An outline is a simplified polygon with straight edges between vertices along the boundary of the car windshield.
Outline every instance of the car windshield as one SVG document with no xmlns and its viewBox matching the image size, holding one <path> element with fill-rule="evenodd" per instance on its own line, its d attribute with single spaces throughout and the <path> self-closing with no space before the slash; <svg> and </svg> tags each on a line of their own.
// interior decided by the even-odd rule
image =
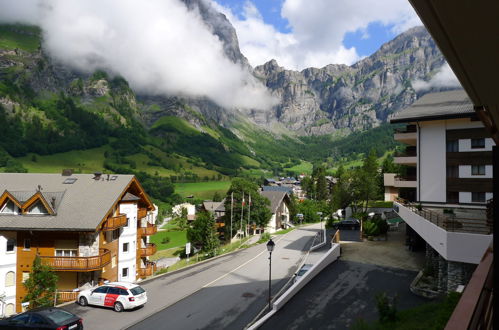
<svg viewBox="0 0 499 330">
<path fill-rule="evenodd" d="M 297 276 L 301 276 L 305 273 L 306 273 L 308 269 L 300 269 L 297 274 Z"/>
<path fill-rule="evenodd" d="M 47 313 L 44 315 L 55 323 L 58 324 L 62 323 L 67 320 L 73 317 L 74 315 L 66 311 L 62 310 L 53 310 L 52 312 L 48 313 Z"/>
<path fill-rule="evenodd" d="M 139 286 L 135 287 L 129 290 L 133 293 L 132 294 L 136 296 L 137 295 L 144 293 L 145 291 L 142 287 Z"/>
</svg>

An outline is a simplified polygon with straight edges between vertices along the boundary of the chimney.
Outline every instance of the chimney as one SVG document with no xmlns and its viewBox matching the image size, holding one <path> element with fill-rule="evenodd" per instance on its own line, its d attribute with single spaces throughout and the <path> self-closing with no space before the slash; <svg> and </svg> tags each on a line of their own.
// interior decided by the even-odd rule
<svg viewBox="0 0 499 330">
<path fill-rule="evenodd" d="M 101 177 L 102 173 L 103 172 L 95 172 L 94 175 L 93 179 L 97 181 L 99 181 Z"/>
<path fill-rule="evenodd" d="M 73 169 L 63 169 L 62 172 L 62 176 L 71 176 L 73 173 Z"/>
<path fill-rule="evenodd" d="M 51 203 L 52 209 L 56 210 L 55 209 L 55 203 L 56 199 L 53 195 L 53 197 L 51 197 Z"/>
<path fill-rule="evenodd" d="M 38 185 L 37 187 L 37 191 L 41 191 L 43 189 L 41 185 Z"/>
</svg>

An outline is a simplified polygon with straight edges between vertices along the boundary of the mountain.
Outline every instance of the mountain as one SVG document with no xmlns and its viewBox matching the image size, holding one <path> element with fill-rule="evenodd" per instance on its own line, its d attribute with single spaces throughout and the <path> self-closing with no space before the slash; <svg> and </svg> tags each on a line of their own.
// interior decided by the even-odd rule
<svg viewBox="0 0 499 330">
<path fill-rule="evenodd" d="M 389 115 L 413 103 L 418 96 L 411 83 L 416 80 L 428 80 L 440 69 L 445 62 L 443 57 L 424 27 L 415 27 L 403 33 L 391 41 L 385 44 L 375 53 L 351 66 L 343 65 L 329 65 L 323 68 L 310 68 L 300 71 L 285 70 L 274 60 L 255 68 L 254 73 L 281 101 L 270 114 L 254 111 L 250 112 L 251 117 L 257 124 L 269 127 L 274 123 L 278 123 L 301 135 L 315 135 L 331 133 L 343 130 L 352 131 L 363 130 L 375 127 L 386 121 Z"/>
</svg>

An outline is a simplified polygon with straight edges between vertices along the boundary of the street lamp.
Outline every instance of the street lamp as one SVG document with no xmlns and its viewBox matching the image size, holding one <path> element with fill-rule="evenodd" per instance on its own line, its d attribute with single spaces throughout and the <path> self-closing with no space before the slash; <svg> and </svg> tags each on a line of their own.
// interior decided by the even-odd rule
<svg viewBox="0 0 499 330">
<path fill-rule="evenodd" d="M 269 298 L 268 296 L 269 311 L 272 309 L 271 304 L 271 257 L 275 244 L 272 240 L 271 238 L 266 245 L 269 252 L 269 294 L 268 292 Z"/>
<path fill-rule="evenodd" d="M 320 212 L 317 212 L 317 216 L 318 214 L 320 218 L 320 225 L 321 235 L 323 230 L 322 227 L 322 212 L 318 211 Z"/>
</svg>

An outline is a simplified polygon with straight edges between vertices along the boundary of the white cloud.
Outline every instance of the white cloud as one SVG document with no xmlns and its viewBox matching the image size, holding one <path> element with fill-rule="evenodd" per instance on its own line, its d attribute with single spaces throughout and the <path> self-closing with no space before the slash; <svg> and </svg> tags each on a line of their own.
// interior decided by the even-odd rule
<svg viewBox="0 0 499 330">
<path fill-rule="evenodd" d="M 211 33 L 197 12 L 187 10 L 186 6 L 178 0 L 150 0 L 146 1 L 128 0 L 45 0 L 35 1 L 1 0 L 0 5 L 0 21 L 39 24 L 43 30 L 44 46 L 53 58 L 84 72 L 91 72 L 97 69 L 103 69 L 122 76 L 129 81 L 132 88 L 143 93 L 194 96 L 206 96 L 225 107 L 269 109 L 275 102 L 264 86 L 239 65 L 235 64 L 225 57 L 221 41 Z"/>
<path fill-rule="evenodd" d="M 363 32 L 363 37 L 368 38 L 367 28 L 369 23 L 378 22 L 384 25 L 391 26 L 394 32 L 399 33 L 417 25 L 421 25 L 421 22 L 408 2 L 399 0 L 313 0 L 285 0 L 281 10 L 281 16 L 288 20 L 291 29 L 291 33 L 281 33 L 272 26 L 265 23 L 255 7 L 250 1 L 246 2 L 243 19 L 239 19 L 229 9 L 218 6 L 228 17 L 237 30 L 241 49 L 252 65 L 259 65 L 273 58 L 277 60 L 279 64 L 292 69 L 301 69 L 312 66 L 319 67 L 334 63 L 352 64 L 360 59 L 355 47 L 346 48 L 343 43 L 345 33 L 359 31 Z"/>
<path fill-rule="evenodd" d="M 412 85 L 415 91 L 421 91 L 428 90 L 434 88 L 449 88 L 460 87 L 461 85 L 449 65 L 447 63 L 442 66 L 434 76 L 428 81 L 420 80 L 416 80 L 412 82 Z"/>
</svg>

